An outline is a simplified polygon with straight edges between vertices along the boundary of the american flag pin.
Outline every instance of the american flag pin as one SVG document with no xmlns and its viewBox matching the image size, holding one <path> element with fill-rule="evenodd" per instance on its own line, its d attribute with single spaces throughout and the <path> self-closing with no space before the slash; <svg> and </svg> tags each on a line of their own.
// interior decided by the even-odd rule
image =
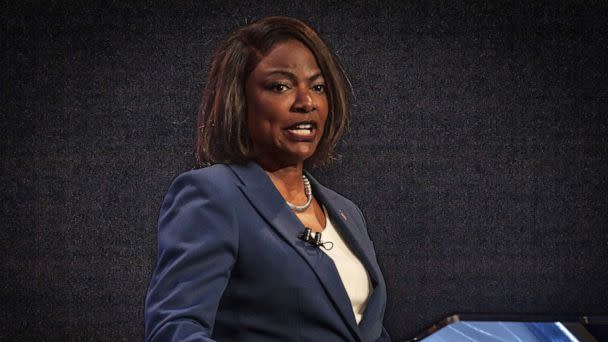
<svg viewBox="0 0 608 342">
<path fill-rule="evenodd" d="M 346 222 L 347 218 L 343 212 L 341 211 L 340 210 L 340 214 L 342 218 L 343 218 Z"/>
</svg>

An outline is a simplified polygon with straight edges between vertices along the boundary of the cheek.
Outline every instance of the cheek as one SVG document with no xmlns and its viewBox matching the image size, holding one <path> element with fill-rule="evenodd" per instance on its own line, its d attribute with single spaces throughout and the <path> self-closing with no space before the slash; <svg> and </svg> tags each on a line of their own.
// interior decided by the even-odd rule
<svg viewBox="0 0 608 342">
<path fill-rule="evenodd" d="M 261 127 L 264 122 L 268 120 L 268 111 L 263 101 L 258 98 L 254 98 L 256 99 L 252 101 L 248 101 L 248 120 L 250 128 L 257 127 Z"/>
<path fill-rule="evenodd" d="M 253 102 L 248 110 L 248 125 L 249 135 L 254 143 L 261 144 L 268 144 L 276 134 L 274 133 L 280 125 L 278 125 L 277 120 L 272 110 L 268 105 L 257 100 L 254 104 Z"/>
<path fill-rule="evenodd" d="M 319 107 L 319 109 L 322 114 L 320 115 L 320 119 L 321 119 L 323 123 L 322 127 L 324 131 L 327 124 L 327 122 L 329 118 L 329 105 L 327 99 L 325 99 Z"/>
<path fill-rule="evenodd" d="M 249 134 L 252 140 L 257 141 L 268 135 L 268 131 L 269 123 L 264 117 L 255 112 L 251 112 L 248 118 L 248 124 Z"/>
<path fill-rule="evenodd" d="M 279 120 L 281 118 L 281 114 L 283 110 L 284 105 L 283 101 L 274 98 L 270 96 L 262 96 L 257 98 L 252 104 L 252 115 L 256 115 L 254 119 L 270 121 L 270 122 Z"/>
</svg>

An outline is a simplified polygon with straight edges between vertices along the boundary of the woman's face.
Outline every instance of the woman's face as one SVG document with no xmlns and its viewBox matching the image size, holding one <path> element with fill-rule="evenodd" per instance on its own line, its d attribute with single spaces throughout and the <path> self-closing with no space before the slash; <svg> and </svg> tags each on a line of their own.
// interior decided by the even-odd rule
<svg viewBox="0 0 608 342">
<path fill-rule="evenodd" d="M 256 161 L 266 166 L 280 167 L 299 164 L 313 155 L 322 136 L 328 113 L 328 102 L 325 90 L 325 82 L 312 52 L 300 42 L 293 39 L 277 44 L 261 59 L 246 81 L 246 96 L 249 134 L 252 140 Z"/>
</svg>

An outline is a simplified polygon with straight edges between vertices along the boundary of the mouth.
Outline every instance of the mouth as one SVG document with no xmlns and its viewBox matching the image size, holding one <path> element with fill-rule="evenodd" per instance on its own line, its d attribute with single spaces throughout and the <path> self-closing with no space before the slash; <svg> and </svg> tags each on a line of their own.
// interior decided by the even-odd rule
<svg viewBox="0 0 608 342">
<path fill-rule="evenodd" d="M 315 122 L 311 121 L 307 121 L 305 122 L 299 122 L 284 129 L 287 133 L 287 134 L 292 140 L 301 141 L 313 141 L 316 135 L 317 131 L 317 126 Z"/>
</svg>

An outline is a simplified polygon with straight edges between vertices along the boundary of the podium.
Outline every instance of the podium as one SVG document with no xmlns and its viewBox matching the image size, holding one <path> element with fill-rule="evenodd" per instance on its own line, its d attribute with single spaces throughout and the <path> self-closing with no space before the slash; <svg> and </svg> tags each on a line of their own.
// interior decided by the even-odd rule
<svg viewBox="0 0 608 342">
<path fill-rule="evenodd" d="M 570 316 L 566 315 L 556 316 L 506 315 L 491 315 L 460 314 L 450 316 L 430 327 L 414 338 L 405 342 L 416 342 L 420 341 L 427 342 L 469 342 L 473 341 L 484 342 L 506 341 L 523 342 L 603 342 L 608 341 L 608 316 Z"/>
</svg>

